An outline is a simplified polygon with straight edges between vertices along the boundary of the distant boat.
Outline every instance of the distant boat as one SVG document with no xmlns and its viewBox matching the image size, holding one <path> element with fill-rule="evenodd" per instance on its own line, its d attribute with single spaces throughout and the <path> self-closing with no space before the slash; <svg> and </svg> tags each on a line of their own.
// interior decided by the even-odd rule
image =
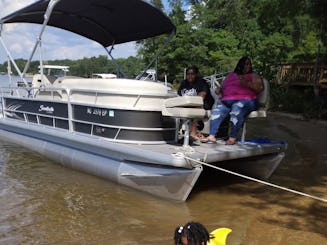
<svg viewBox="0 0 327 245">
<path fill-rule="evenodd" d="M 6 93 L 0 93 L 1 104 L 0 109 L 0 137 L 28 148 L 60 163 L 65 166 L 83 171 L 154 195 L 180 201 L 185 201 L 203 170 L 202 162 L 242 171 L 254 177 L 269 178 L 283 158 L 286 145 L 278 142 L 244 143 L 228 146 L 222 143 L 212 144 L 199 144 L 189 141 L 189 122 L 194 119 L 203 119 L 208 117 L 209 112 L 202 109 L 203 101 L 200 96 L 190 96 L 178 97 L 164 84 L 152 81 L 121 78 L 83 78 L 64 75 L 54 78 L 46 72 L 47 66 L 41 65 L 39 74 L 34 75 L 31 86 L 27 86 L 28 82 L 22 77 L 22 81 L 26 86 L 9 88 Z M 170 39 L 175 32 L 175 27 L 169 18 L 160 10 L 145 1 L 137 0 L 40 0 L 1 19 L 0 24 L 24 22 L 43 24 L 34 49 L 42 47 L 41 43 L 43 31 L 47 25 L 70 31 L 95 41 L 106 47 L 115 44 L 139 40 L 164 34 L 170 34 Z M 186 132 L 181 134 L 181 124 Z"/>
<path fill-rule="evenodd" d="M 158 82 L 165 85 L 167 87 L 171 89 L 173 88 L 172 84 L 167 82 L 167 78 L 165 75 L 165 82 L 157 80 L 157 74 L 156 70 L 152 69 L 148 69 L 145 71 L 143 71 L 137 76 L 136 77 L 137 80 L 152 81 Z"/>
</svg>

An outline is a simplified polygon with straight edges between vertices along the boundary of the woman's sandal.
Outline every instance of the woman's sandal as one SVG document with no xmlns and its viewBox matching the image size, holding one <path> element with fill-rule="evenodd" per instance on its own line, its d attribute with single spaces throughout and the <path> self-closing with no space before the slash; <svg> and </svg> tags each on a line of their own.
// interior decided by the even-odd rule
<svg viewBox="0 0 327 245">
<path fill-rule="evenodd" d="M 207 142 L 208 143 L 212 144 L 217 142 L 217 139 L 215 137 L 209 136 L 206 138 Z"/>
<path fill-rule="evenodd" d="M 236 139 L 233 139 L 229 138 L 225 143 L 225 145 L 232 145 L 236 144 Z"/>
</svg>

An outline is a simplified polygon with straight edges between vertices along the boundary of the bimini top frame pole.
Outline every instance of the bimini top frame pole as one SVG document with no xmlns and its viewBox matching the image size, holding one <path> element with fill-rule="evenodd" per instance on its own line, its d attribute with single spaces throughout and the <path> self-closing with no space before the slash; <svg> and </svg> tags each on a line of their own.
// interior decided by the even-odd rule
<svg viewBox="0 0 327 245">
<path fill-rule="evenodd" d="M 140 79 L 152 65 L 158 58 L 161 53 L 164 49 L 169 43 L 174 36 L 175 34 L 175 28 L 170 34 L 165 41 L 164 45 L 160 48 L 157 54 L 148 65 L 137 77 L 137 79 Z"/>
<path fill-rule="evenodd" d="M 153 64 L 158 58 L 166 46 L 168 46 L 168 45 L 175 34 L 175 30 L 174 29 L 166 39 L 164 43 L 154 58 L 153 58 L 144 71 L 143 71 L 138 75 L 137 75 L 136 79 L 139 80 Z M 125 79 L 126 77 L 126 75 L 111 53 L 114 47 L 114 45 L 113 43 L 109 50 L 107 47 L 104 47 L 110 57 L 114 63 L 118 70 L 123 76 Z"/>
<path fill-rule="evenodd" d="M 33 58 L 37 48 L 39 46 L 41 50 L 41 48 L 42 36 L 44 32 L 51 15 L 52 12 L 56 4 L 62 0 L 52 0 L 50 1 L 44 16 L 44 21 L 41 28 L 40 32 L 38 36 L 32 52 L 30 57 L 27 62 L 23 71 L 23 74 L 24 76 L 29 68 L 32 58 Z M 42 51 L 40 50 L 41 53 L 40 58 L 40 69 L 41 75 L 43 78 L 43 62 Z"/>
<path fill-rule="evenodd" d="M 24 78 L 24 77 L 16 63 L 10 53 L 6 45 L 3 40 L 2 35 L 3 23 L 1 23 L 0 26 L 0 42 L 4 50 L 5 51 L 8 58 L 8 68 L 10 65 L 9 63 L 12 62 L 13 66 L 14 64 L 15 69 L 19 75 L 22 79 L 25 84 L 27 85 L 27 81 Z M 11 71 L 8 71 L 10 76 Z"/>
<path fill-rule="evenodd" d="M 24 68 L 23 72 L 21 72 L 19 68 L 10 53 L 2 38 L 2 34 L 1 36 L 4 22 L 0 24 L 0 42 L 4 49 L 9 59 L 12 63 L 14 65 L 15 69 L 27 87 L 28 84 L 24 77 L 30 65 L 31 61 L 34 56 L 35 53 L 38 46 L 41 48 L 41 44 L 42 36 L 46 27 L 54 7 L 57 3 L 61 1 L 62 0 L 51 0 L 48 6 L 44 16 L 44 19 L 41 30 L 38 36 L 37 40 L 35 44 L 32 52 Z M 43 76 L 43 59 L 41 50 L 40 61 L 40 67 L 41 73 Z"/>
<path fill-rule="evenodd" d="M 116 67 L 118 71 L 118 72 L 122 74 L 124 78 L 126 78 L 126 74 L 124 72 L 121 67 L 112 55 L 111 53 L 114 47 L 114 42 L 111 46 L 111 48 L 109 49 L 103 46 L 113 62 Z"/>
</svg>

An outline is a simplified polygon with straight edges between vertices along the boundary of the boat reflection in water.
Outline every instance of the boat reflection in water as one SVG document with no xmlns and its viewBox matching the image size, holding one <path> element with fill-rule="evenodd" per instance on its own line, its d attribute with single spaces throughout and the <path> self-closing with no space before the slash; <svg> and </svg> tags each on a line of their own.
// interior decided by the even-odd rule
<svg viewBox="0 0 327 245">
<path fill-rule="evenodd" d="M 234 146 L 227 146 L 220 142 L 213 145 L 189 143 L 189 121 L 193 119 L 207 119 L 210 112 L 201 109 L 203 102 L 201 97 L 176 97 L 165 84 L 152 81 L 121 78 L 86 78 L 67 76 L 53 77 L 46 72 L 45 66 L 40 61 L 40 73 L 35 75 L 30 84 L 26 81 L 24 72 L 29 68 L 29 61 L 22 72 L 15 66 L 23 82 L 18 87 L 2 88 L 1 98 L 2 108 L 0 112 L 0 134 L 1 138 L 21 145 L 71 168 L 76 169 L 107 179 L 162 197 L 182 201 L 186 200 L 203 169 L 202 162 L 242 171 L 255 177 L 268 178 L 283 159 L 286 146 L 282 143 L 250 143 L 243 140 Z M 99 43 L 111 54 L 107 46 L 152 37 L 163 34 L 169 34 L 168 39 L 172 38 L 175 28 L 170 19 L 158 9 L 143 1 L 135 0 L 106 1 L 94 0 L 59 0 L 46 1 L 40 0 L 0 20 L 1 25 L 22 22 L 43 24 L 31 56 L 34 56 L 35 49 L 40 48 L 43 32 L 47 25 L 56 27 L 76 33 Z M 179 129 L 182 123 L 184 127 L 183 143 L 179 143 Z M 268 86 L 262 97 L 267 98 Z M 4 50 L 9 52 L 3 41 Z M 252 116 L 259 116 L 259 111 Z"/>
</svg>

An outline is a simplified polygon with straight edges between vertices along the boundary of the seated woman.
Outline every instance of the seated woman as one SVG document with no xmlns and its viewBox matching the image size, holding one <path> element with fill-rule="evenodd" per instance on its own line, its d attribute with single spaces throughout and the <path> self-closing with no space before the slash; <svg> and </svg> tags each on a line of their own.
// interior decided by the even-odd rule
<svg viewBox="0 0 327 245">
<path fill-rule="evenodd" d="M 252 71 L 252 66 L 250 58 L 244 55 L 238 62 L 234 71 L 230 73 L 224 81 L 220 92 L 222 93 L 221 102 L 213 110 L 210 119 L 210 134 L 207 138 L 207 142 L 216 142 L 216 138 L 215 136 L 221 124 L 228 115 L 230 115 L 231 131 L 226 142 L 227 145 L 231 145 L 236 143 L 238 133 L 243 125 L 246 116 L 252 111 L 256 110 L 258 107 L 257 95 L 263 90 L 263 83 L 261 77 Z"/>
<path fill-rule="evenodd" d="M 188 67 L 186 70 L 186 78 L 181 84 L 178 90 L 178 95 L 183 96 L 201 96 L 203 99 L 203 108 L 206 110 L 211 110 L 214 103 L 214 98 L 212 97 L 208 83 L 202 78 L 199 75 L 199 70 L 197 67 L 193 66 L 192 67 Z M 206 141 L 206 137 L 202 134 L 197 132 L 198 120 L 194 120 L 192 123 L 190 132 L 190 136 L 195 140 L 201 140 L 199 141 L 204 142 Z"/>
</svg>

